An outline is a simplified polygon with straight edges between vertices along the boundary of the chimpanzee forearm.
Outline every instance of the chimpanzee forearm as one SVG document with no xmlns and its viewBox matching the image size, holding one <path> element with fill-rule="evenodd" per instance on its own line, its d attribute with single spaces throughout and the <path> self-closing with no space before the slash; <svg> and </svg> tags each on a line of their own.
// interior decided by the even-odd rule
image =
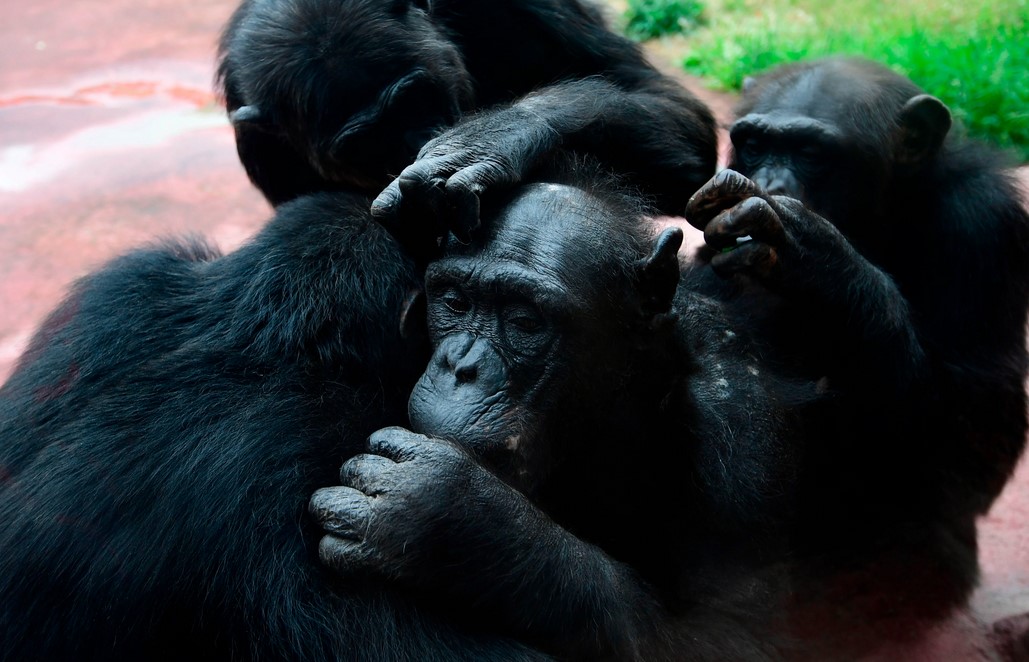
<svg viewBox="0 0 1029 662">
<path fill-rule="evenodd" d="M 373 433 L 368 446 L 373 455 L 360 455 L 347 461 L 340 472 L 342 486 L 321 489 L 311 498 L 310 511 L 329 535 L 322 539 L 320 550 L 323 562 L 346 575 L 368 573 L 383 575 L 419 588 L 432 595 L 446 595 L 450 604 L 471 605 L 471 619 L 483 613 L 486 621 L 507 635 L 570 659 L 640 659 L 655 659 L 654 651 L 674 648 L 664 644 L 672 636 L 666 613 L 632 571 L 555 523 L 518 491 L 503 482 L 456 445 L 395 427 Z"/>
<path fill-rule="evenodd" d="M 671 82 L 654 73 L 629 87 L 599 76 L 556 84 L 537 91 L 509 106 L 487 110 L 465 120 L 425 144 L 417 159 L 384 189 L 372 205 L 372 214 L 389 225 L 426 224 L 425 219 L 447 218 L 453 232 L 465 235 L 479 225 L 479 197 L 488 190 L 501 190 L 518 184 L 540 167 L 549 165 L 554 151 L 565 149 L 587 153 L 649 193 L 662 213 L 679 214 L 690 195 L 713 174 L 716 162 L 716 138 L 710 112 Z"/>
<path fill-rule="evenodd" d="M 597 77 L 563 83 L 545 88 L 526 97 L 514 105 L 511 110 L 531 112 L 551 126 L 566 148 L 587 152 L 632 178 L 633 182 L 654 196 L 658 209 L 670 214 L 680 215 L 687 200 L 715 171 L 717 151 L 714 123 L 709 111 L 673 82 L 655 73 L 643 78 L 631 89 L 605 78 Z"/>
<path fill-rule="evenodd" d="M 905 297 L 891 277 L 867 260 L 836 227 L 794 198 L 770 195 L 753 181 L 732 170 L 724 170 L 692 196 L 685 213 L 693 225 L 704 230 L 712 268 L 723 277 L 744 274 L 783 296 L 787 304 L 786 316 L 810 320 L 803 355 L 816 357 L 816 365 L 840 386 L 860 388 L 873 387 L 888 395 L 903 393 L 928 370 L 924 350 Z M 796 343 L 799 338 L 785 338 L 788 343 Z M 807 310 L 818 311 L 813 320 Z"/>
<path fill-rule="evenodd" d="M 904 393 L 915 383 L 926 376 L 928 365 L 924 348 L 918 335 L 908 302 L 892 278 L 865 258 L 831 224 L 806 223 L 796 267 L 790 269 L 782 284 L 783 292 L 793 304 L 807 306 L 819 311 L 826 361 L 838 385 L 885 388 L 891 393 Z M 798 207 L 800 214 L 812 214 L 795 201 L 780 199 L 785 205 Z M 856 379 L 860 384 L 847 383 Z"/>
<path fill-rule="evenodd" d="M 598 548 L 579 539 L 559 526 L 520 495 L 512 495 L 512 503 L 517 504 L 509 519 L 490 531 L 489 542 L 450 576 L 435 574 L 436 580 L 443 579 L 451 591 L 463 592 L 471 603 L 489 608 L 498 618 L 492 622 L 507 624 L 514 636 L 562 657 L 586 660 L 610 659 L 614 660 L 655 659 L 656 650 L 665 648 L 660 639 L 668 635 L 667 614 L 637 576 L 627 567 L 613 560 Z"/>
</svg>

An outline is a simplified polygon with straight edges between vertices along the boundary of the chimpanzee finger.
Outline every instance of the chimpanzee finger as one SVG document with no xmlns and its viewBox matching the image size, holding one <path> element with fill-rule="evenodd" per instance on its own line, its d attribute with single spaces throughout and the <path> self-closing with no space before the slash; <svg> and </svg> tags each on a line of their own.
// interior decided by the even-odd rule
<svg viewBox="0 0 1029 662">
<path fill-rule="evenodd" d="M 382 223 L 387 224 L 395 221 L 399 213 L 402 197 L 398 179 L 394 179 L 372 202 L 370 210 L 373 218 Z"/>
<path fill-rule="evenodd" d="M 684 214 L 688 222 L 698 229 L 703 230 L 713 218 L 726 209 L 734 206 L 748 197 L 764 195 L 762 189 L 755 183 L 736 171 L 726 169 L 718 173 L 695 193 L 688 202 Z"/>
<path fill-rule="evenodd" d="M 368 447 L 369 451 L 398 462 L 403 462 L 413 458 L 424 448 L 429 438 L 400 427 L 387 427 L 374 432 L 368 439 Z"/>
<path fill-rule="evenodd" d="M 371 520 L 371 508 L 368 496 L 352 488 L 339 486 L 318 489 L 309 500 L 308 511 L 325 531 L 334 535 L 354 540 L 363 540 L 368 530 Z"/>
<path fill-rule="evenodd" d="M 385 477 L 391 468 L 396 467 L 396 462 L 380 455 L 360 454 L 347 460 L 340 469 L 340 480 L 342 485 L 356 489 L 370 496 L 375 496 L 385 491 L 387 487 L 384 483 Z"/>
<path fill-rule="evenodd" d="M 419 161 L 406 168 L 397 179 L 401 198 L 400 205 L 402 215 L 412 210 L 419 214 L 426 214 L 431 218 L 439 218 L 446 209 L 446 179 L 450 171 L 444 158 L 427 161 Z"/>
<path fill-rule="evenodd" d="M 710 264 L 715 273 L 722 277 L 727 277 L 740 272 L 745 272 L 760 279 L 767 279 L 773 275 L 778 264 L 778 253 L 776 248 L 765 243 L 756 241 L 752 241 L 741 245 L 731 252 L 716 254 L 711 260 Z"/>
<path fill-rule="evenodd" d="M 480 226 L 480 195 L 492 184 L 496 183 L 497 177 L 496 166 L 485 163 L 477 163 L 459 171 L 447 181 L 447 193 L 451 206 L 453 217 L 451 229 L 460 241 L 465 242 L 470 241 L 470 235 Z"/>
<path fill-rule="evenodd" d="M 331 535 L 326 535 L 319 541 L 319 557 L 323 564 L 336 571 L 342 573 L 355 572 L 367 570 L 370 565 L 369 553 L 362 543 Z"/>
<path fill-rule="evenodd" d="M 780 245 L 785 234 L 784 228 L 780 218 L 768 201 L 758 197 L 751 197 L 730 208 L 723 211 L 710 221 L 704 229 L 705 242 L 710 246 L 717 249 L 737 247 L 737 238 L 749 237 L 757 241 L 774 245 Z"/>
</svg>

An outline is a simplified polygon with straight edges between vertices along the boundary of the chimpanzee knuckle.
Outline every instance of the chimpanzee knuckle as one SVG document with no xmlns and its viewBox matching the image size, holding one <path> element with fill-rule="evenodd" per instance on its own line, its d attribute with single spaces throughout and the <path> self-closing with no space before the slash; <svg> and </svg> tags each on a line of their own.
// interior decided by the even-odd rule
<svg viewBox="0 0 1029 662">
<path fill-rule="evenodd" d="M 419 151 L 416 162 L 426 160 L 433 160 L 445 157 L 461 147 L 461 143 L 454 131 L 449 131 L 429 140 Z"/>
<path fill-rule="evenodd" d="M 718 275 L 726 277 L 739 273 L 745 273 L 760 280 L 764 280 L 773 276 L 778 266 L 778 253 L 775 248 L 763 242 L 755 240 L 743 244 L 731 251 L 714 256 L 711 261 L 711 267 Z"/>
<path fill-rule="evenodd" d="M 343 485 L 359 490 L 367 494 L 377 494 L 388 487 L 389 475 L 396 464 L 390 460 L 377 455 L 361 454 L 348 459 L 340 469 L 340 480 Z"/>
<path fill-rule="evenodd" d="M 687 220 L 690 224 L 699 229 L 704 229 L 712 219 L 724 211 L 736 205 L 739 201 L 738 196 L 726 195 L 713 178 L 689 199 L 684 213 Z"/>
<path fill-rule="evenodd" d="M 740 224 L 734 207 L 721 212 L 710 221 L 704 228 L 704 234 L 705 242 L 712 248 L 719 249 L 735 247 L 736 243 L 736 238 L 739 234 L 738 228 Z"/>
<path fill-rule="evenodd" d="M 398 213 L 402 197 L 399 185 L 399 181 L 395 179 L 376 197 L 371 206 L 371 215 L 378 220 L 384 220 L 391 219 Z"/>
<path fill-rule="evenodd" d="M 759 197 L 751 197 L 742 203 L 743 212 L 749 220 L 748 228 L 751 235 L 767 243 L 778 244 L 783 240 L 785 233 L 782 217 L 766 199 Z"/>
<path fill-rule="evenodd" d="M 373 433 L 369 438 L 367 444 L 368 449 L 372 452 L 399 463 L 408 461 L 417 456 L 427 440 L 425 436 L 400 427 L 393 426 L 381 429 Z"/>
<path fill-rule="evenodd" d="M 344 487 L 333 487 L 320 489 L 313 495 L 309 505 L 309 512 L 326 532 L 336 536 L 354 540 L 362 540 L 369 527 L 371 516 L 370 498 L 355 490 Z"/>
<path fill-rule="evenodd" d="M 319 543 L 319 558 L 324 565 L 342 574 L 347 574 L 367 571 L 372 565 L 372 556 L 364 543 L 335 536 L 330 534 L 323 536 Z"/>
<path fill-rule="evenodd" d="M 727 196 L 741 198 L 760 194 L 761 190 L 759 186 L 751 180 L 742 174 L 734 170 L 728 169 L 724 169 L 715 175 L 713 181 L 718 189 L 720 190 L 722 195 Z"/>
</svg>

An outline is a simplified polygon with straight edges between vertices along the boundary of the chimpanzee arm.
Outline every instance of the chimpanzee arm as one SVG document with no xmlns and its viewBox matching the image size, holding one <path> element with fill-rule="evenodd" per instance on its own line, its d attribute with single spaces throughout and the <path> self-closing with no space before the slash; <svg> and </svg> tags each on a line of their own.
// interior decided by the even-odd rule
<svg viewBox="0 0 1029 662">
<path fill-rule="evenodd" d="M 468 231 L 478 226 L 479 195 L 491 187 L 509 187 L 519 182 L 546 156 L 561 147 L 591 153 L 618 172 L 625 173 L 656 198 L 660 210 L 679 214 L 690 194 L 713 174 L 716 160 L 716 143 L 713 121 L 708 111 L 673 82 L 654 72 L 643 71 L 630 87 L 600 76 L 556 84 L 529 95 L 510 106 L 481 112 L 453 127 L 424 146 L 417 161 L 402 172 L 373 202 L 373 215 L 387 221 L 403 216 L 438 218 L 448 213 L 457 215 L 455 227 Z"/>
<path fill-rule="evenodd" d="M 345 574 L 373 571 L 435 593 L 442 593 L 466 607 L 468 614 L 488 614 L 489 623 L 507 628 L 508 634 L 570 659 L 664 659 L 673 650 L 684 650 L 673 644 L 667 614 L 630 569 L 558 526 L 522 495 L 477 463 L 467 452 L 452 443 L 389 427 L 370 436 L 369 453 L 347 460 L 340 473 L 343 486 L 320 489 L 311 499 L 310 510 L 328 533 L 320 545 L 322 561 Z"/>
<path fill-rule="evenodd" d="M 804 302 L 816 315 L 812 322 L 811 341 L 831 345 L 829 376 L 840 379 L 842 386 L 869 386 L 886 389 L 890 393 L 903 393 L 928 371 L 928 363 L 907 302 L 893 279 L 862 256 L 831 223 L 807 209 L 798 200 L 766 194 L 758 185 L 733 170 L 720 172 L 691 199 L 685 212 L 692 225 L 704 230 L 707 246 L 715 251 L 710 266 L 722 276 L 744 273 L 795 303 Z"/>
</svg>

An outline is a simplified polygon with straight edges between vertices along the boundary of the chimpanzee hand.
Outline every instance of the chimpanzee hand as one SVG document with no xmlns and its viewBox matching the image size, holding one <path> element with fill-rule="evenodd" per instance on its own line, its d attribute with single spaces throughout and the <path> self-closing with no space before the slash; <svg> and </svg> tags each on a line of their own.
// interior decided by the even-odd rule
<svg viewBox="0 0 1029 662">
<path fill-rule="evenodd" d="M 321 561 L 344 574 L 371 570 L 392 578 L 447 582 L 441 574 L 464 563 L 462 555 L 483 550 L 472 541 L 490 538 L 495 527 L 508 527 L 528 501 L 475 461 L 465 450 L 449 442 L 431 438 L 395 427 L 377 431 L 368 439 L 368 453 L 349 458 L 340 471 L 342 486 L 319 489 L 312 497 L 308 509 L 328 534 L 320 542 Z"/>
<path fill-rule="evenodd" d="M 422 148 L 416 162 L 406 168 L 372 203 L 372 215 L 399 236 L 420 230 L 394 227 L 411 223 L 430 224 L 429 230 L 442 235 L 441 229 L 450 230 L 463 242 L 479 226 L 479 196 L 489 187 L 510 187 L 518 183 L 540 158 L 560 145 L 560 134 L 542 117 L 534 112 L 530 103 L 524 102 L 507 108 L 483 112 L 453 127 L 429 142 Z"/>
<path fill-rule="evenodd" d="M 692 196 L 685 210 L 686 219 L 694 226 L 704 231 L 705 243 L 718 252 L 711 258 L 711 268 L 723 277 L 738 273 L 744 273 L 772 288 L 806 289 L 811 285 L 817 286 L 819 279 L 833 276 L 832 270 L 846 264 L 848 255 L 858 257 L 843 235 L 828 221 L 809 210 L 799 201 L 788 197 L 768 195 L 759 185 L 735 171 L 724 169 Z"/>
</svg>

